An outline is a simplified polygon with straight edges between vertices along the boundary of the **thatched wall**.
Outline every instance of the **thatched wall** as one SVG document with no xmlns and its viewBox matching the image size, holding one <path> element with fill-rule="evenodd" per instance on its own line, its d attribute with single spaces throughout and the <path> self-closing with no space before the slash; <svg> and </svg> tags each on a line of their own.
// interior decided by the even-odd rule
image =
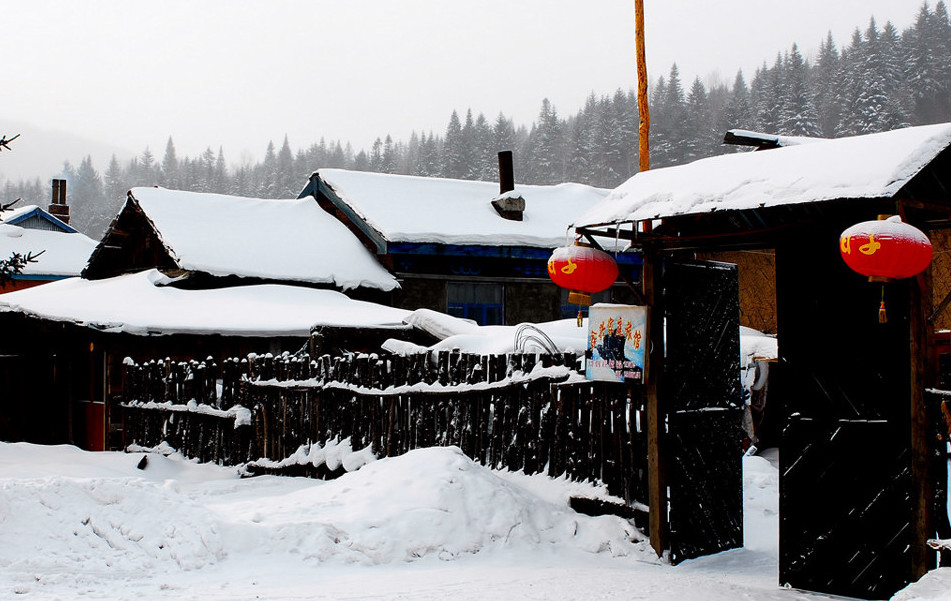
<svg viewBox="0 0 951 601">
<path fill-rule="evenodd" d="M 767 333 L 773 334 L 777 333 L 776 301 L 775 254 L 772 249 L 746 251 L 728 251 L 712 253 L 699 253 L 697 259 L 718 261 L 737 264 L 738 270 L 740 297 L 740 324 Z"/>
<path fill-rule="evenodd" d="M 935 309 L 951 291 L 951 230 L 933 230 L 927 233 L 932 242 L 934 254 L 931 266 L 933 282 L 933 296 Z M 946 330 L 951 329 L 951 306 L 936 316 L 933 326 L 937 330 Z"/>
</svg>

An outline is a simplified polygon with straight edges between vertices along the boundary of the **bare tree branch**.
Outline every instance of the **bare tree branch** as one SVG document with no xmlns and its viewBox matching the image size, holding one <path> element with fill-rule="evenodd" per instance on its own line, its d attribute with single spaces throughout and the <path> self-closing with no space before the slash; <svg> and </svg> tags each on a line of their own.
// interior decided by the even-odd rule
<svg viewBox="0 0 951 601">
<path fill-rule="evenodd" d="M 0 137 L 0 151 L 4 150 L 2 149 L 13 150 L 9 147 L 9 143 L 13 141 L 18 138 L 20 134 L 18 134 L 8 139 L 5 135 Z"/>
</svg>

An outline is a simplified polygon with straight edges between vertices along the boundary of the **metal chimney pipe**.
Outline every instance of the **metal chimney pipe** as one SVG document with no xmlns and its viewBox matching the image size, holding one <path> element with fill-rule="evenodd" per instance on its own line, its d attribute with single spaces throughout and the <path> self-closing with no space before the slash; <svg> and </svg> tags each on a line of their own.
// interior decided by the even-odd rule
<svg viewBox="0 0 951 601">
<path fill-rule="evenodd" d="M 515 187 L 514 178 L 513 153 L 512 150 L 498 151 L 500 190 L 500 194 L 505 194 L 506 192 L 513 191 Z"/>
</svg>

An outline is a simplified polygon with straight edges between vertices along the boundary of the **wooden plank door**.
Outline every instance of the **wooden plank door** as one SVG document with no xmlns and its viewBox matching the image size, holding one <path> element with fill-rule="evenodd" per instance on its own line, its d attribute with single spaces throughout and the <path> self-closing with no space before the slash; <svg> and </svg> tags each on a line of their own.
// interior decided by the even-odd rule
<svg viewBox="0 0 951 601">
<path fill-rule="evenodd" d="M 667 469 L 670 559 L 672 563 L 743 546 L 741 393 L 740 374 L 738 271 L 736 265 L 712 262 L 668 262 L 663 269 L 663 305 L 666 326 L 664 372 L 660 401 L 667 424 L 664 446 Z"/>
</svg>

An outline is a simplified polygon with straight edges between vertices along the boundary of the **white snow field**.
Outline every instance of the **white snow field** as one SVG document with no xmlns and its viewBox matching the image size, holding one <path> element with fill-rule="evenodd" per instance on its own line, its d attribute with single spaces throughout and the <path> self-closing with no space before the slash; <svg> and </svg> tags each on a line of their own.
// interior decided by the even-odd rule
<svg viewBox="0 0 951 601">
<path fill-rule="evenodd" d="M 606 496 L 602 488 L 561 479 L 490 470 L 471 461 L 455 448 L 430 448 L 372 462 L 333 481 L 268 476 L 242 479 L 234 468 L 198 464 L 174 455 L 149 454 L 145 469 L 138 469 L 143 453 L 88 453 L 69 446 L 46 447 L 20 443 L 0 443 L 0 599 L 85 600 L 332 600 L 618 600 L 735 601 L 740 599 L 798 601 L 830 597 L 782 588 L 777 581 L 778 479 L 774 453 L 744 458 L 746 547 L 672 566 L 656 558 L 644 539 L 627 521 L 612 516 L 590 517 L 573 512 L 567 504 L 570 495 Z M 902 601 L 951 600 L 951 568 L 941 568 L 895 596 Z"/>
</svg>

